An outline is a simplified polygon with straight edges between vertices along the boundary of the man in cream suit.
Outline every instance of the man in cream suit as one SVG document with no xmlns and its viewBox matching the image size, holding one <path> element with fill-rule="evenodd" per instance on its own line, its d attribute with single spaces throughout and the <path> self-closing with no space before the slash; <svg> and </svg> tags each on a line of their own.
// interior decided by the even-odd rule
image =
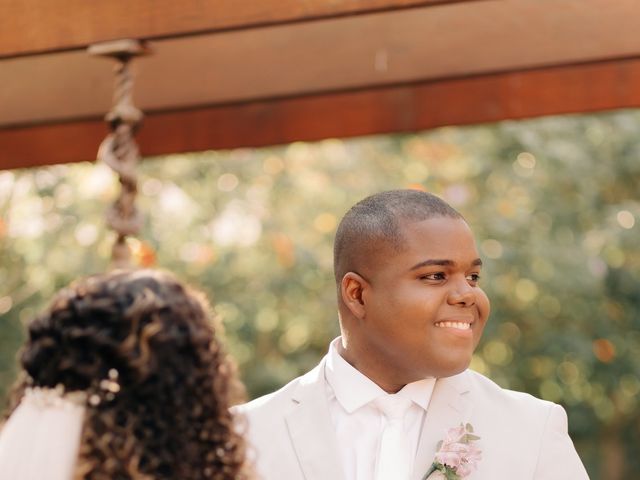
<svg viewBox="0 0 640 480">
<path fill-rule="evenodd" d="M 259 479 L 270 480 L 423 480 L 434 462 L 439 443 L 454 426 L 471 424 L 478 439 L 472 442 L 482 456 L 465 459 L 467 470 L 448 459 L 461 477 L 473 480 L 579 480 L 589 479 L 567 432 L 567 417 L 562 407 L 527 395 L 502 389 L 487 378 L 468 369 L 473 351 L 478 343 L 489 314 L 489 301 L 479 285 L 482 264 L 471 231 L 461 215 L 437 196 L 412 190 L 398 190 L 373 195 L 356 204 L 343 218 L 336 233 L 334 257 L 341 335 L 330 344 L 329 351 L 316 368 L 275 392 L 238 408 L 245 415 Z"/>
</svg>

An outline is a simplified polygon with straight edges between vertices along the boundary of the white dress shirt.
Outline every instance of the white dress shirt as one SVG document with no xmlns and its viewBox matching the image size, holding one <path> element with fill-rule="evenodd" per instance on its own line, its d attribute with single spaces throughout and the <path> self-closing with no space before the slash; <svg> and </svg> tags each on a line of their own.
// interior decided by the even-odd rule
<svg viewBox="0 0 640 480">
<path fill-rule="evenodd" d="M 376 384 L 344 360 L 338 352 L 338 342 L 342 342 L 339 336 L 330 345 L 325 371 L 330 414 L 337 438 L 346 480 L 370 480 L 375 478 L 375 467 L 380 447 L 380 441 L 385 424 L 385 417 L 373 403 L 379 397 L 389 395 Z M 426 412 L 435 383 L 435 378 L 429 378 L 408 384 L 395 394 L 411 399 L 412 403 L 404 418 L 403 427 L 408 439 L 411 451 L 411 463 L 409 471 L 413 471 L 413 465 Z"/>
</svg>

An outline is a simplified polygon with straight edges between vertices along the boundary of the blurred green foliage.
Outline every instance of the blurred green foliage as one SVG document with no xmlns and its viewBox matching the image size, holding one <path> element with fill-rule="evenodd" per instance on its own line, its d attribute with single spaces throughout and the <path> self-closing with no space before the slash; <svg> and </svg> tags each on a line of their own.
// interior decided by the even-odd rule
<svg viewBox="0 0 640 480">
<path fill-rule="evenodd" d="M 228 346 L 237 359 L 251 397 L 269 392 L 316 364 L 338 332 L 332 266 L 332 238 L 338 220 L 351 205 L 368 194 L 387 189 L 410 187 L 427 189 L 444 197 L 463 213 L 474 229 L 487 266 L 481 281 L 493 304 L 492 317 L 472 365 L 506 387 L 517 389 L 563 404 L 569 412 L 571 433 L 593 480 L 611 480 L 640 477 L 640 249 L 637 224 L 640 218 L 640 112 L 626 111 L 599 115 L 555 117 L 461 128 L 445 128 L 419 134 L 291 144 L 285 147 L 176 155 L 146 160 L 141 167 L 140 206 L 147 216 L 142 241 L 134 244 L 138 261 L 167 268 L 208 293 L 225 325 Z M 15 374 L 15 355 L 23 336 L 24 324 L 62 286 L 78 276 L 106 269 L 112 238 L 103 226 L 103 211 L 116 194 L 118 184 L 104 165 L 80 164 L 0 173 L 0 397 L 5 393 Z"/>
</svg>

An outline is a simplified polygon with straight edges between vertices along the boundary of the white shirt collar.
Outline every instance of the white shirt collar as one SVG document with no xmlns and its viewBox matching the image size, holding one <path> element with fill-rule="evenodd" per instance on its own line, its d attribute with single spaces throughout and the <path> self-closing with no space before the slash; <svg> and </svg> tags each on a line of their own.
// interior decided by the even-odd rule
<svg viewBox="0 0 640 480">
<path fill-rule="evenodd" d="M 326 379 L 332 388 L 337 400 L 345 410 L 349 414 L 380 397 L 388 394 L 375 383 L 351 365 L 339 354 L 337 344 L 342 341 L 340 336 L 331 342 L 326 364 Z M 406 385 L 396 394 L 409 398 L 417 405 L 426 411 L 428 406 L 435 383 L 435 378 L 427 378 Z"/>
</svg>

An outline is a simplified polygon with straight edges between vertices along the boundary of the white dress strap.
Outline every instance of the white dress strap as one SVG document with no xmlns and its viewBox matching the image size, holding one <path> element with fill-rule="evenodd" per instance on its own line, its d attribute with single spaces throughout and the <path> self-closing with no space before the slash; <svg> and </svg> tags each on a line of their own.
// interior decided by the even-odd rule
<svg viewBox="0 0 640 480">
<path fill-rule="evenodd" d="M 60 386 L 55 388 L 28 388 L 20 403 L 6 422 L 0 431 L 0 477 L 15 480 L 71 480 L 76 464 L 85 409 L 86 394 L 82 392 L 64 393 L 64 389 Z"/>
</svg>

